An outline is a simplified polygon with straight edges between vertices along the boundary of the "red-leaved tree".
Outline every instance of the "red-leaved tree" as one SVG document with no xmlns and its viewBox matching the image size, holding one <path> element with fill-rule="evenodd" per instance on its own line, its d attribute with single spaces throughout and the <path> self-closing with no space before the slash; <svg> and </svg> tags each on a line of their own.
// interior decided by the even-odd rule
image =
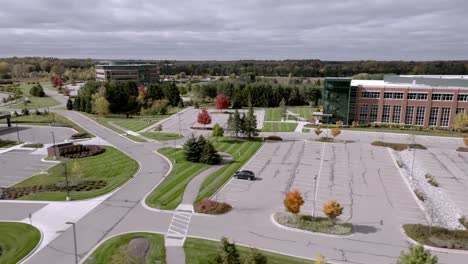
<svg viewBox="0 0 468 264">
<path fill-rule="evenodd" d="M 53 79 L 53 86 L 56 87 L 62 87 L 63 84 L 61 79 L 58 77 L 54 76 Z"/>
<path fill-rule="evenodd" d="M 198 116 L 197 121 L 198 123 L 203 124 L 204 128 L 206 126 L 204 125 L 210 124 L 212 121 L 211 117 L 206 109 L 207 108 L 201 108 L 201 110 Z"/>
<path fill-rule="evenodd" d="M 146 90 L 144 85 L 140 85 L 138 88 L 139 93 L 144 94 L 142 95 L 146 95 Z"/>
<path fill-rule="evenodd" d="M 227 109 L 229 104 L 228 98 L 224 95 L 223 94 L 219 94 L 216 98 L 215 100 L 215 104 L 216 108 L 220 110 Z"/>
</svg>

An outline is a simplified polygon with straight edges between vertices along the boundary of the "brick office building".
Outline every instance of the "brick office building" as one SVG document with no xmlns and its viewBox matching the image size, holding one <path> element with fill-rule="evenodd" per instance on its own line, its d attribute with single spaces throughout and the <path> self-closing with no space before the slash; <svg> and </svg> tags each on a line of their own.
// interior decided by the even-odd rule
<svg viewBox="0 0 468 264">
<path fill-rule="evenodd" d="M 348 78 L 326 78 L 324 94 L 324 113 L 332 114 L 331 123 L 342 119 L 346 124 L 350 124 L 354 121 L 361 122 L 369 122 L 393 123 L 431 127 L 452 127 L 456 113 L 468 112 L 468 76 L 414 76 L 408 75 L 404 76 L 388 75 L 382 80 L 352 80 Z"/>
</svg>

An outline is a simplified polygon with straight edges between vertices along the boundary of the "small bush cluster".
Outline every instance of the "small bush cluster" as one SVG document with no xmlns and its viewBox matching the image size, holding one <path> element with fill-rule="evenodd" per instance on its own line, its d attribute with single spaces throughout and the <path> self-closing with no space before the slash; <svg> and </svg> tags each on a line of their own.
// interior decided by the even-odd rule
<svg viewBox="0 0 468 264">
<path fill-rule="evenodd" d="M 195 207 L 195 212 L 199 213 L 210 214 L 223 214 L 229 212 L 232 208 L 232 206 L 224 202 L 218 202 L 213 200 L 205 199 L 198 203 Z"/>
<path fill-rule="evenodd" d="M 217 164 L 223 159 L 218 153 L 211 142 L 207 140 L 202 136 L 195 138 L 192 134 L 192 137 L 187 140 L 183 147 L 185 159 L 188 161 L 207 164 L 214 165 L 212 164 Z"/>
<path fill-rule="evenodd" d="M 45 95 L 45 93 L 43 87 L 39 84 L 34 85 L 30 90 L 29 93 L 34 96 L 39 97 L 44 97 Z"/>
<path fill-rule="evenodd" d="M 89 133 L 85 132 L 79 132 L 74 134 L 70 137 L 73 139 L 78 139 L 89 138 L 92 136 Z"/>
<path fill-rule="evenodd" d="M 23 187 L 15 187 L 3 188 L 0 192 L 0 199 L 17 199 L 31 194 L 43 192 L 63 192 L 67 190 L 65 181 L 58 183 L 43 185 L 39 185 Z M 78 181 L 69 182 L 68 190 L 78 192 L 97 190 L 106 187 L 107 182 L 100 180 L 96 181 L 90 180 L 82 180 Z"/>
<path fill-rule="evenodd" d="M 270 136 L 266 137 L 266 140 L 278 141 L 282 141 L 283 139 L 281 137 L 277 136 Z"/>
<path fill-rule="evenodd" d="M 426 174 L 425 177 L 426 178 L 428 183 L 435 187 L 439 187 L 439 184 L 435 178 L 435 177 L 429 174 Z"/>
<path fill-rule="evenodd" d="M 337 222 L 335 225 L 329 218 L 323 217 L 313 217 L 309 215 L 297 215 L 289 213 L 276 213 L 274 216 L 275 221 L 280 224 L 288 227 L 301 229 L 313 232 L 325 233 L 329 234 L 342 235 L 350 234 L 352 231 L 352 223 L 347 223 Z"/>
<path fill-rule="evenodd" d="M 406 234 L 411 238 L 416 241 L 430 246 L 453 249 L 457 249 L 468 250 L 468 230 L 451 230 L 440 227 L 434 227 L 426 226 L 419 224 L 407 224 L 403 226 Z"/>
<path fill-rule="evenodd" d="M 397 151 L 401 151 L 405 150 L 409 148 L 418 149 L 423 149 L 423 150 L 427 149 L 426 147 L 420 144 L 414 144 L 398 143 L 394 143 L 378 141 L 375 141 L 371 143 L 371 145 L 376 146 L 384 147 L 388 147 L 393 149 Z"/>
<path fill-rule="evenodd" d="M 73 146 L 68 146 L 60 148 L 59 149 L 59 155 L 71 159 L 88 157 L 98 155 L 104 153 L 105 149 L 100 147 L 101 146 L 93 145 L 71 145 Z"/>
<path fill-rule="evenodd" d="M 423 202 L 425 201 L 426 197 L 425 193 L 419 190 L 419 189 L 415 189 L 417 190 L 414 190 L 414 192 L 418 199 Z"/>
<path fill-rule="evenodd" d="M 459 149 L 458 147 L 456 151 L 461 152 L 468 152 L 468 147 L 459 147 Z"/>
</svg>

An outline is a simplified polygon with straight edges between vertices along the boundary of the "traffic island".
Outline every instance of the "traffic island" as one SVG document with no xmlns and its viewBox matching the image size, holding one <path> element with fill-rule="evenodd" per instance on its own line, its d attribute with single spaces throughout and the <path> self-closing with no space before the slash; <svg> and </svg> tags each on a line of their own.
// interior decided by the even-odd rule
<svg viewBox="0 0 468 264">
<path fill-rule="evenodd" d="M 340 221 L 336 221 L 334 224 L 329 218 L 323 217 L 316 217 L 309 215 L 295 214 L 282 212 L 278 212 L 273 215 L 272 220 L 277 224 L 284 227 L 296 229 L 306 231 L 334 235 L 350 235 L 353 231 L 353 225 L 350 223 Z"/>
<path fill-rule="evenodd" d="M 418 224 L 407 224 L 403 225 L 403 229 L 406 235 L 413 240 L 417 242 L 428 246 L 440 248 L 453 249 L 464 250 L 468 250 L 468 230 L 450 230 L 445 228 L 433 226 L 434 227 Z"/>
</svg>

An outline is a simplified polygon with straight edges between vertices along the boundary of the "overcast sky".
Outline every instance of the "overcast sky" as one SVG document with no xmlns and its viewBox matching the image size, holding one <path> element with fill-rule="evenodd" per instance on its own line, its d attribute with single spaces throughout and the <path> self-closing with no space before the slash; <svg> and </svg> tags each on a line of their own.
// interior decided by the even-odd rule
<svg viewBox="0 0 468 264">
<path fill-rule="evenodd" d="M 121 0 L 0 0 L 0 57 L 21 56 L 46 56 L 84 58 L 205 60 L 276 59 L 358 60 L 365 59 L 390 60 L 429 60 L 468 59 L 468 1 L 464 0 L 258 0 L 231 0 L 221 1 L 213 0 L 191 1 Z"/>
</svg>

